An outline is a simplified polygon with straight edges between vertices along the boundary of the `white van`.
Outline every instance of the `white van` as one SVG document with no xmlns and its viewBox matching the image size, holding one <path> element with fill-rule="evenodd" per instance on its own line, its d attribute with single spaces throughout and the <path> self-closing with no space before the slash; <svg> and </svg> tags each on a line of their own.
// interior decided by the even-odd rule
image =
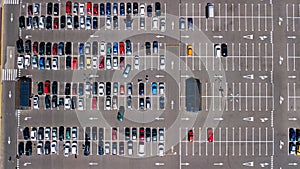
<svg viewBox="0 0 300 169">
<path fill-rule="evenodd" d="M 214 5 L 211 3 L 207 3 L 206 10 L 206 18 L 213 18 L 214 16 Z"/>
<path fill-rule="evenodd" d="M 144 142 L 139 142 L 139 156 L 144 156 L 145 154 L 145 147 Z"/>
</svg>

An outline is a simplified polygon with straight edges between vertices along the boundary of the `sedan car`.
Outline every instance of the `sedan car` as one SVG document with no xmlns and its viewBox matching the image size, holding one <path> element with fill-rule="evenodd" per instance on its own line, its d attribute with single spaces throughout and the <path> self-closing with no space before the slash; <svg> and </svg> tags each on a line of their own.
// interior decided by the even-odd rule
<svg viewBox="0 0 300 169">
<path fill-rule="evenodd" d="M 193 140 L 193 130 L 189 130 L 188 133 L 188 140 L 189 142 L 193 142 L 194 138 Z"/>
<path fill-rule="evenodd" d="M 117 128 L 112 128 L 112 140 L 117 140 Z"/>
<path fill-rule="evenodd" d="M 227 55 L 227 44 L 223 43 L 221 45 L 221 52 L 223 57 L 226 57 Z"/>
<path fill-rule="evenodd" d="M 296 133 L 294 129 L 293 128 L 289 128 L 289 140 L 291 141 L 295 141 L 296 139 Z"/>
<path fill-rule="evenodd" d="M 214 48 L 214 53 L 215 57 L 221 57 L 221 46 L 218 44 L 216 44 Z"/>
<path fill-rule="evenodd" d="M 213 142 L 213 129 L 211 128 L 207 128 L 207 136 L 208 142 Z"/>
</svg>

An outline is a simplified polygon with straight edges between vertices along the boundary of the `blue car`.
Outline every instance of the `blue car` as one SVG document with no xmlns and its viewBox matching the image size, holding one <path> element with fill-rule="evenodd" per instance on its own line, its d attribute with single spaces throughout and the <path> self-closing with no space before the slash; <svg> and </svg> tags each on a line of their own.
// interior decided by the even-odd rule
<svg viewBox="0 0 300 169">
<path fill-rule="evenodd" d="M 154 82 L 152 84 L 152 93 L 153 95 L 157 95 L 157 84 L 158 83 Z"/>
<path fill-rule="evenodd" d="M 82 55 L 84 54 L 84 44 L 82 43 L 80 43 L 79 48 L 79 54 Z"/>
<path fill-rule="evenodd" d="M 290 141 L 295 141 L 296 139 L 296 133 L 294 129 L 292 127 L 291 129 L 290 127 L 289 132 Z"/>
<path fill-rule="evenodd" d="M 105 10 L 104 3 L 101 3 L 100 6 L 100 15 L 105 15 Z"/>
<path fill-rule="evenodd" d="M 118 54 L 118 44 L 119 43 L 115 42 L 113 44 L 113 54 L 116 55 Z"/>
<path fill-rule="evenodd" d="M 111 15 L 111 3 L 106 3 L 106 15 Z"/>
<path fill-rule="evenodd" d="M 125 4 L 124 3 L 120 3 L 120 15 L 123 16 L 125 15 Z"/>
<path fill-rule="evenodd" d="M 41 57 L 39 62 L 40 68 L 40 70 L 44 70 L 45 68 L 45 58 L 43 57 Z"/>
</svg>

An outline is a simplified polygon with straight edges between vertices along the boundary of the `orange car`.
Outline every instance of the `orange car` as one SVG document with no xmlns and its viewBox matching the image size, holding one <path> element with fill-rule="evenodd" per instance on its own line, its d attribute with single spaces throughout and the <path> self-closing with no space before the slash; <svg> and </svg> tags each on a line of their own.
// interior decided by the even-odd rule
<svg viewBox="0 0 300 169">
<path fill-rule="evenodd" d="M 188 56 L 192 56 L 193 54 L 193 52 L 192 45 L 188 45 L 187 48 L 187 54 Z"/>
<path fill-rule="evenodd" d="M 188 140 L 189 142 L 193 142 L 193 130 L 189 130 L 188 135 Z"/>
</svg>

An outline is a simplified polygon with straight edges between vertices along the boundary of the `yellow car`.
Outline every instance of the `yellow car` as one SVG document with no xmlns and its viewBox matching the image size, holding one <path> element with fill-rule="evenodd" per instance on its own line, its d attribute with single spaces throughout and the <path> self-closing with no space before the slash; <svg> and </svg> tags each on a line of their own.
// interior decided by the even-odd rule
<svg viewBox="0 0 300 169">
<path fill-rule="evenodd" d="M 188 45 L 187 48 L 187 54 L 188 56 L 192 56 L 193 54 L 193 52 L 192 45 Z"/>
<path fill-rule="evenodd" d="M 299 156 L 300 156 L 300 144 L 298 142 L 296 145 L 296 155 Z"/>
<path fill-rule="evenodd" d="M 86 67 L 87 69 L 91 69 L 91 57 L 87 57 L 86 60 Z"/>
</svg>

